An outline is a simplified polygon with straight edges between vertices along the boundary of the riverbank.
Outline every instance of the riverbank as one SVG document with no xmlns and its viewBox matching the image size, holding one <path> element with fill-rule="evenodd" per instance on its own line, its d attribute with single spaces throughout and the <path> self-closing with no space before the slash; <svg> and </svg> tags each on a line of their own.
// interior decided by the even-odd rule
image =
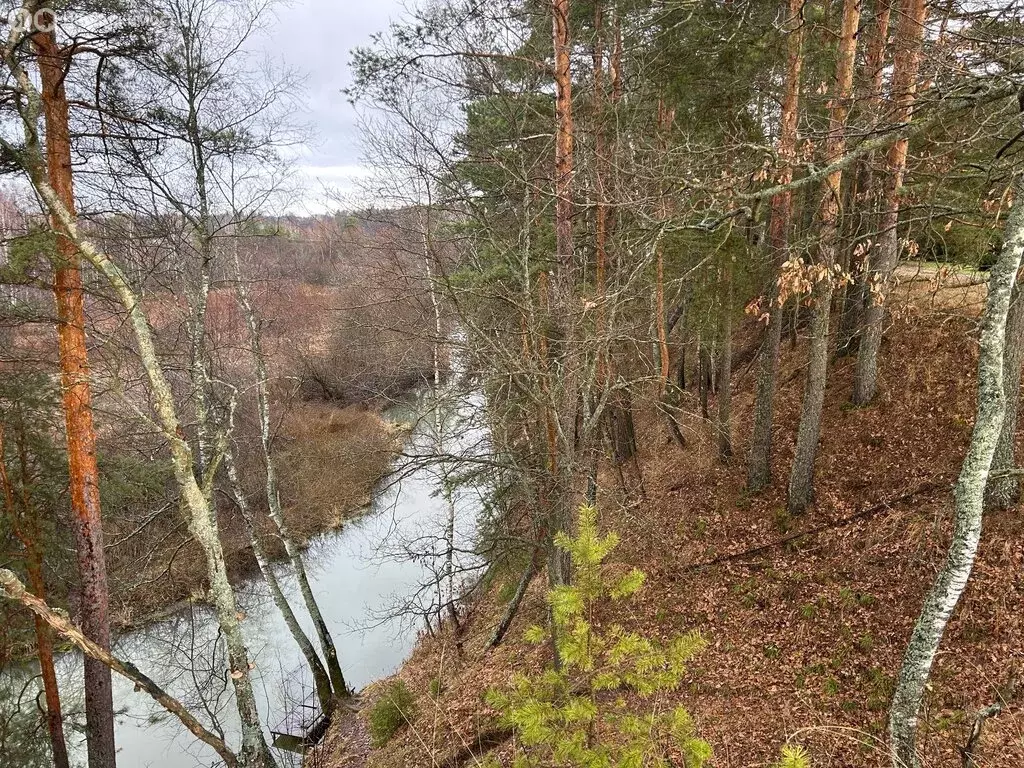
<svg viewBox="0 0 1024 768">
<path fill-rule="evenodd" d="M 303 402 L 292 407 L 284 416 L 278 440 L 281 446 L 277 459 L 286 522 L 294 539 L 304 549 L 315 536 L 335 530 L 367 510 L 374 489 L 387 474 L 394 456 L 401 446 L 404 432 L 373 405 L 336 406 L 325 402 Z M 128 551 L 115 551 L 108 561 L 112 575 L 110 597 L 112 626 L 122 633 L 171 616 L 190 604 L 207 604 L 208 581 L 202 551 L 181 525 L 173 536 L 141 534 L 138 546 Z M 227 497 L 218 496 L 218 519 L 229 576 L 235 584 L 260 575 L 252 550 L 248 526 Z M 246 482 L 251 504 L 258 514 L 259 537 L 267 553 L 275 562 L 285 558 L 284 549 L 267 515 L 262 467 L 254 460 Z M 150 551 L 145 568 L 130 581 L 120 576 L 136 564 L 138 549 Z"/>
<path fill-rule="evenodd" d="M 985 287 L 906 282 L 907 300 L 897 304 L 887 337 L 878 401 L 864 409 L 847 404 L 855 366 L 851 358 L 838 359 L 830 380 L 818 472 L 818 504 L 799 519 L 785 514 L 785 485 L 799 417 L 806 349 L 784 346 L 778 405 L 778 438 L 771 489 L 755 497 L 744 492 L 746 439 L 752 419 L 754 376 L 738 370 L 733 381 L 738 437 L 734 461 L 718 462 L 712 430 L 697 417 L 686 421 L 687 447 L 679 450 L 665 435 L 662 416 L 638 400 L 637 433 L 646 494 L 641 503 L 623 492 L 615 472 L 602 472 L 598 496 L 601 527 L 622 536 L 610 567 L 639 567 L 648 574 L 647 587 L 626 616 L 609 609 L 596 620 L 622 623 L 661 640 L 699 628 L 709 645 L 693 662 L 684 685 L 658 702 L 662 708 L 684 704 L 715 751 L 714 765 L 744 768 L 774 764 L 782 744 L 792 739 L 808 748 L 815 762 L 838 768 L 866 768 L 890 764 L 885 745 L 887 709 L 907 638 L 950 540 L 951 491 L 969 440 L 975 399 L 977 317 Z M 462 766 L 487 753 L 509 765 L 510 742 L 482 697 L 486 689 L 507 687 L 515 673 L 535 674 L 550 662 L 548 648 L 524 642 L 526 627 L 546 621 L 545 577 L 535 576 L 503 645 L 490 651 L 486 645 L 520 574 L 507 573 L 470 607 L 458 634 L 450 629 L 421 641 L 398 675 L 416 699 L 411 726 L 399 731 L 388 744 L 367 754 L 351 741 L 352 725 L 340 724 L 327 735 L 326 755 L 316 768 Z M 956 768 L 977 713 L 998 698 L 1019 665 L 1024 629 L 1024 523 L 1019 508 L 989 515 L 974 575 L 945 637 L 922 719 L 922 746 L 928 766 Z M 1024 764 L 1021 709 L 1011 707 L 987 722 L 977 750 L 992 767 Z M 364 692 L 364 713 L 385 686 L 379 684 Z"/>
</svg>

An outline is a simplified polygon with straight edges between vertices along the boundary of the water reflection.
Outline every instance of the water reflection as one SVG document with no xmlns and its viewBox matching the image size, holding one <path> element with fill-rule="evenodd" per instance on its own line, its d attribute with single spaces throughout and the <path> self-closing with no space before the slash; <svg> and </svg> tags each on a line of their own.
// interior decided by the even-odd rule
<svg viewBox="0 0 1024 768">
<path fill-rule="evenodd" d="M 450 471 L 451 462 L 438 462 L 433 455 L 435 440 L 433 420 L 423 417 L 436 403 L 421 398 L 418 403 L 388 412 L 392 420 L 409 420 L 420 414 L 394 475 L 382 485 L 366 515 L 313 541 L 306 557 L 312 587 L 335 640 L 347 682 L 357 688 L 395 671 L 413 648 L 424 615 L 436 601 L 438 562 L 446 548 L 444 530 L 449 510 L 442 477 Z M 186 705 L 205 725 L 237 745 L 238 723 L 217 623 L 210 608 L 196 607 L 117 639 L 116 653 L 131 660 Z M 264 721 L 270 731 L 293 732 L 309 713 L 303 705 L 312 699 L 313 684 L 300 654 L 260 579 L 239 587 L 239 607 L 245 614 L 245 637 L 256 664 L 254 682 Z M 193 768 L 220 764 L 216 755 L 126 680 L 115 676 L 118 764 L 126 768 Z M 469 421 L 480 403 L 472 396 L 444 408 L 445 450 L 476 453 L 486 448 L 486 433 Z M 466 489 L 455 492 L 457 559 L 461 573 L 472 573 L 475 564 L 470 549 L 480 504 L 479 491 Z M 81 697 L 81 658 L 67 653 L 57 661 L 66 703 Z M 278 565 L 278 579 L 293 605 L 302 606 L 298 588 L 285 565 Z M 85 765 L 84 738 L 71 728 L 67 734 L 74 761 Z M 27 671 L 9 670 L 0 677 L 8 687 L 26 684 Z M 0 688 L 0 717 L 7 717 L 17 697 Z M 297 765 L 298 756 L 280 753 L 281 765 Z M 303 611 L 296 610 L 309 636 L 316 636 Z M 33 732 L 35 745 L 46 744 L 45 731 Z M 30 756 L 19 766 L 49 765 Z M 31 698 L 39 685 L 30 682 Z"/>
</svg>

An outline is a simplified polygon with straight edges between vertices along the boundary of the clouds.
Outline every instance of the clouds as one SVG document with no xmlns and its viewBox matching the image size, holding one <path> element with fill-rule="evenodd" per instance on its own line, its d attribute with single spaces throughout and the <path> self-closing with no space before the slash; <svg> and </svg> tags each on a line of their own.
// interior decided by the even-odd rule
<svg viewBox="0 0 1024 768">
<path fill-rule="evenodd" d="M 401 0 L 297 0 L 279 8 L 276 17 L 253 43 L 275 60 L 305 76 L 305 114 L 300 117 L 312 126 L 316 135 L 298 154 L 299 169 L 309 187 L 307 203 L 315 208 L 322 207 L 323 187 L 335 187 L 343 192 L 354 193 L 356 180 L 366 175 L 360 164 L 359 138 L 356 112 L 341 92 L 352 83 L 348 65 L 351 49 L 368 43 L 372 34 L 385 30 L 391 20 L 399 16 L 404 8 Z"/>
</svg>

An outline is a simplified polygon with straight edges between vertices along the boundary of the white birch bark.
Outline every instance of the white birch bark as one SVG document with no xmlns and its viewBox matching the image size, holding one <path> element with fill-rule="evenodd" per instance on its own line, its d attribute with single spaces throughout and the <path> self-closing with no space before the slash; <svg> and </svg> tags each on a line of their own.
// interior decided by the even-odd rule
<svg viewBox="0 0 1024 768">
<path fill-rule="evenodd" d="M 320 610 L 308 578 L 301 552 L 291 535 L 284 516 L 273 453 L 270 405 L 268 388 L 269 376 L 261 341 L 258 319 L 242 275 L 236 247 L 234 256 L 237 279 L 236 294 L 246 323 L 256 376 L 256 390 L 261 442 L 266 474 L 266 493 L 269 515 L 275 526 L 288 558 L 294 570 L 303 600 L 314 625 L 321 648 L 324 655 L 335 697 L 347 697 L 350 692 L 341 669 L 335 644 Z"/>
<path fill-rule="evenodd" d="M 311 641 L 302 628 L 283 591 L 262 545 L 252 515 L 247 496 L 241 483 L 232 447 L 228 444 L 224 449 L 224 462 L 237 506 L 249 529 L 251 546 L 258 565 L 271 594 L 272 599 L 279 611 L 288 629 L 308 664 L 313 678 L 318 700 L 324 713 L 330 714 L 334 705 L 331 683 L 328 674 Z"/>
<path fill-rule="evenodd" d="M 978 399 L 976 420 L 971 440 L 954 493 L 954 531 L 945 562 L 927 596 L 907 647 L 890 710 L 891 757 L 894 768 L 918 768 L 917 739 L 918 716 L 934 660 L 948 622 L 965 588 L 971 573 L 982 531 L 985 491 L 1006 410 L 1004 358 L 1007 318 L 1017 273 L 1024 255 L 1024 183 L 1015 182 L 1015 202 L 1007 221 L 1003 248 L 997 263 L 990 273 L 988 300 L 982 322 L 978 376 Z"/>
<path fill-rule="evenodd" d="M 151 391 L 152 407 L 169 445 L 172 466 L 189 530 L 204 552 L 210 584 L 210 592 L 225 641 L 242 733 L 242 745 L 237 763 L 244 768 L 268 768 L 276 765 L 265 741 L 251 680 L 252 668 L 240 623 L 240 616 L 228 577 L 215 514 L 194 472 L 193 453 L 182 429 L 172 391 L 156 350 L 153 334 L 139 300 L 123 270 L 81 232 L 75 218 L 62 203 L 47 179 L 45 162 L 39 138 L 40 95 L 28 74 L 17 59 L 15 53 L 17 41 L 9 41 L 3 50 L 5 63 L 23 97 L 20 107 L 25 146 L 16 149 L 8 145 L 18 159 L 35 191 L 52 216 L 61 223 L 62 233 L 74 243 L 83 257 L 107 281 L 126 310 Z"/>
<path fill-rule="evenodd" d="M 422 223 L 423 229 L 423 244 L 424 264 L 435 325 L 435 338 L 432 347 L 433 381 L 433 417 L 435 452 L 438 457 L 443 457 L 443 417 L 440 405 L 441 383 L 441 362 L 443 351 L 443 323 L 440 300 L 434 283 L 431 262 L 432 255 L 430 243 L 429 216 L 424 214 Z M 445 531 L 445 560 L 441 577 L 440 602 L 439 609 L 446 607 L 450 620 L 457 630 L 460 625 L 456 603 L 454 558 L 456 509 L 452 493 L 445 479 L 443 459 L 441 465 L 442 487 L 446 504 L 447 516 Z"/>
</svg>

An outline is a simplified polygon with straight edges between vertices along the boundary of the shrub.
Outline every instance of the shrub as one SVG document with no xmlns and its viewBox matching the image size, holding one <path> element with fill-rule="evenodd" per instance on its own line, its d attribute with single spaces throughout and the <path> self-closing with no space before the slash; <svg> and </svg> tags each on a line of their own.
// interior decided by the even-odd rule
<svg viewBox="0 0 1024 768">
<path fill-rule="evenodd" d="M 598 535 L 595 508 L 586 506 L 580 510 L 576 538 L 559 533 L 555 544 L 572 555 L 573 573 L 570 586 L 559 586 L 550 592 L 555 644 L 561 661 L 561 668 L 548 668 L 538 675 L 515 674 L 510 692 L 489 691 L 486 701 L 501 713 L 502 722 L 514 729 L 523 751 L 514 764 L 523 766 L 616 765 L 667 765 L 664 744 L 669 742 L 686 754 L 686 766 L 703 766 L 711 757 L 711 747 L 696 736 L 690 714 L 682 707 L 665 709 L 655 706 L 643 713 L 633 712 L 623 696 L 608 696 L 610 692 L 631 690 L 644 700 L 679 687 L 689 661 L 705 644 L 699 633 L 691 632 L 662 645 L 616 624 L 600 631 L 589 620 L 598 601 L 625 601 L 637 593 L 644 583 L 644 573 L 634 569 L 620 578 L 608 578 L 601 564 L 618 543 L 616 534 Z M 529 642 L 544 643 L 551 637 L 543 628 L 533 626 L 525 635 Z"/>
<path fill-rule="evenodd" d="M 698 631 L 692 631 L 661 644 L 617 624 L 598 628 L 590 621 L 598 602 L 627 602 L 643 587 L 645 575 L 637 569 L 613 578 L 602 565 L 619 541 L 614 533 L 601 537 L 597 529 L 595 508 L 585 505 L 579 512 L 575 538 L 559 532 L 554 543 L 571 555 L 572 571 L 571 585 L 557 587 L 548 594 L 552 620 L 551 632 L 536 626 L 527 630 L 526 640 L 537 644 L 553 641 L 561 663 L 533 675 L 515 673 L 510 691 L 489 690 L 485 700 L 500 713 L 501 722 L 516 733 L 514 765 L 518 768 L 605 766 L 665 768 L 682 763 L 672 761 L 671 751 L 681 752 L 687 768 L 700 768 L 710 763 L 712 747 L 697 735 L 691 716 L 685 708 L 651 700 L 679 688 L 689 662 L 706 644 Z M 810 768 L 809 758 L 801 746 L 787 745 L 782 752 L 779 768 Z M 483 765 L 498 765 L 493 755 Z"/>
<path fill-rule="evenodd" d="M 399 730 L 410 723 L 415 715 L 416 706 L 413 695 L 404 682 L 399 679 L 387 685 L 384 692 L 371 708 L 368 715 L 370 731 L 373 747 L 378 748 L 384 746 Z"/>
</svg>

